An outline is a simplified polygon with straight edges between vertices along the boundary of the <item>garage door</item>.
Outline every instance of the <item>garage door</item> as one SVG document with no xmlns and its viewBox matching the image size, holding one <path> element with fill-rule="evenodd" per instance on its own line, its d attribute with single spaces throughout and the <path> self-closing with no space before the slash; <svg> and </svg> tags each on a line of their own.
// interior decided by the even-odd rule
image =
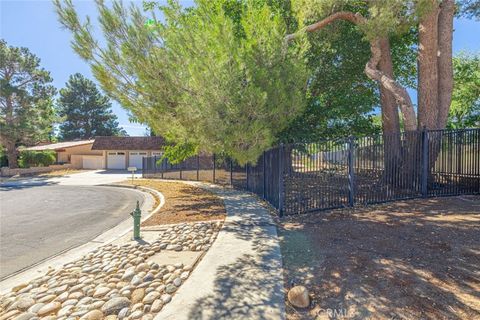
<svg viewBox="0 0 480 320">
<path fill-rule="evenodd" d="M 125 152 L 108 152 L 107 157 L 107 168 L 110 169 L 126 169 L 126 163 Z"/>
<path fill-rule="evenodd" d="M 103 160 L 103 156 L 91 156 L 83 155 L 82 157 L 83 169 L 103 169 L 104 167 Z"/>
<path fill-rule="evenodd" d="M 143 157 L 145 157 L 147 156 L 147 152 L 130 152 L 129 155 L 129 167 L 135 167 L 138 169 L 142 169 L 143 167 Z"/>
</svg>

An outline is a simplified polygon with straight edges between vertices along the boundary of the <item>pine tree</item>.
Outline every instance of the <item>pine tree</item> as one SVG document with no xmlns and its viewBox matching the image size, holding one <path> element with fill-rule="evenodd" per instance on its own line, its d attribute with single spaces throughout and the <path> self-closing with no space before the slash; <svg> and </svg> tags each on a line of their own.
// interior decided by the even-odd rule
<svg viewBox="0 0 480 320">
<path fill-rule="evenodd" d="M 88 139 L 98 136 L 103 136 L 126 135 L 126 132 L 120 127 L 116 115 L 111 111 L 112 106 L 109 98 L 101 94 L 94 82 L 84 77 L 83 75 L 77 73 L 70 76 L 65 88 L 60 90 L 60 96 L 57 102 L 59 115 L 63 120 L 59 127 L 60 131 L 59 135 L 61 140 Z"/>
<path fill-rule="evenodd" d="M 56 89 L 50 84 L 52 80 L 49 72 L 40 67 L 40 59 L 33 54 L 26 48 L 20 48 L 9 46 L 4 40 L 0 40 L 0 148 L 5 147 L 10 168 L 18 168 L 18 155 L 17 146 L 22 145 L 31 145 L 43 140 L 50 140 L 53 130 L 54 116 L 53 99 Z"/>
</svg>

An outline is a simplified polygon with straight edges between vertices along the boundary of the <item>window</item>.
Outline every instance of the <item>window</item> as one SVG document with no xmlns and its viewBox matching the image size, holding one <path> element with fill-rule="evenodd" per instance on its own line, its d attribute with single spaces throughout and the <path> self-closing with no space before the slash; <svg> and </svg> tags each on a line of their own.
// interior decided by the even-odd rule
<svg viewBox="0 0 480 320">
<path fill-rule="evenodd" d="M 115 155 L 118 153 L 114 152 L 108 152 L 108 155 Z"/>
<path fill-rule="evenodd" d="M 117 152 L 117 155 L 125 155 L 125 152 Z"/>
<path fill-rule="evenodd" d="M 138 155 L 138 153 L 136 152 L 130 152 L 130 155 Z"/>
<path fill-rule="evenodd" d="M 140 152 L 137 154 L 145 156 L 147 155 L 147 152 Z"/>
</svg>

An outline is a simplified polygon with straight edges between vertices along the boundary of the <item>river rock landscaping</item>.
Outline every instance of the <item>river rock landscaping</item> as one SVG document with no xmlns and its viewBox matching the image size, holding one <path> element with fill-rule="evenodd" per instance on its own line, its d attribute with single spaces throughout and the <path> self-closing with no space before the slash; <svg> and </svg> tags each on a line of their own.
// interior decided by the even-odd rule
<svg viewBox="0 0 480 320">
<path fill-rule="evenodd" d="M 170 226 L 160 233 L 158 239 L 149 243 L 131 243 L 123 245 L 106 245 L 95 250 L 78 260 L 66 264 L 58 270 L 50 269 L 45 275 L 23 284 L 14 287 L 10 293 L 0 296 L 0 320 L 13 319 L 21 320 L 50 319 L 127 319 L 152 319 L 170 301 L 177 290 L 189 276 L 194 266 L 178 263 L 171 265 L 161 265 L 148 259 L 163 250 L 186 251 L 205 251 L 209 249 L 222 225 L 221 221 L 208 222 L 184 223 Z"/>
</svg>

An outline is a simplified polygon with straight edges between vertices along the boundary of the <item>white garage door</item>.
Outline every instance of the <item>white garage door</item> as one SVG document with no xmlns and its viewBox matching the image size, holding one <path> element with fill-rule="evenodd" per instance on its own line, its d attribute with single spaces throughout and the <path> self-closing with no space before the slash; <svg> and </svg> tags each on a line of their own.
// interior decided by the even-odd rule
<svg viewBox="0 0 480 320">
<path fill-rule="evenodd" d="M 147 152 L 130 152 L 129 155 L 129 167 L 135 167 L 138 169 L 142 169 L 143 167 L 143 157 L 145 157 L 147 156 Z"/>
<path fill-rule="evenodd" d="M 83 169 L 103 169 L 104 167 L 103 160 L 103 156 L 93 156 L 83 155 L 82 158 Z"/>
<path fill-rule="evenodd" d="M 108 152 L 107 157 L 107 168 L 110 169 L 126 169 L 126 163 L 125 152 Z"/>
</svg>

